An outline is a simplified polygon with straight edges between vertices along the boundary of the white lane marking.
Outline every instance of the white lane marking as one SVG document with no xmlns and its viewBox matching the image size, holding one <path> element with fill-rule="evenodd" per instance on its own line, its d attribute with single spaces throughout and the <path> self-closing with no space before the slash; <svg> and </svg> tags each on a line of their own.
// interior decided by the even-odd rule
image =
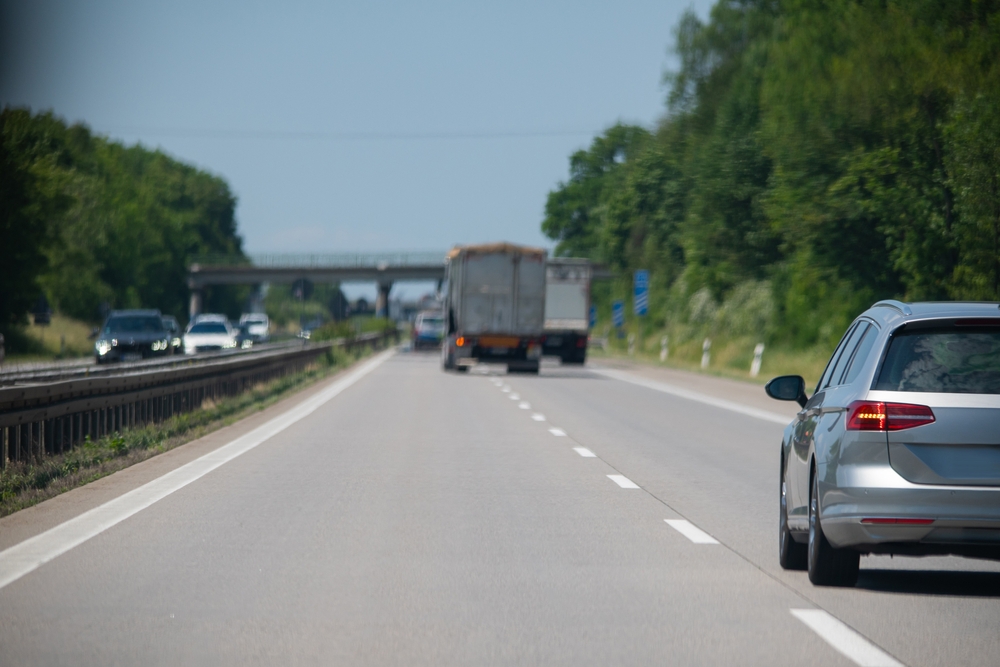
<svg viewBox="0 0 1000 667">
<path fill-rule="evenodd" d="M 794 417 L 788 417 L 781 414 L 759 409 L 723 399 L 716 398 L 661 382 L 650 380 L 619 371 L 600 369 L 590 369 L 596 373 L 614 379 L 633 384 L 701 403 L 775 423 L 786 425 L 792 421 Z"/>
<path fill-rule="evenodd" d="M 512 393 L 507 396 L 511 400 L 520 400 L 520 395 L 516 393 Z"/>
<path fill-rule="evenodd" d="M 531 407 L 530 403 L 526 402 L 522 402 L 517 406 L 521 409 L 525 409 L 526 410 L 531 408 Z"/>
<path fill-rule="evenodd" d="M 903 667 L 901 663 L 873 644 L 864 637 L 825 611 L 818 609 L 791 609 L 790 613 L 805 624 L 835 649 L 861 667 Z"/>
<path fill-rule="evenodd" d="M 380 354 L 332 385 L 284 413 L 225 445 L 131 491 L 5 550 L 0 553 L 0 589 L 8 585 L 43 565 L 148 507 L 275 436 L 288 427 L 311 414 L 342 392 L 373 371 L 393 354 L 393 349 Z"/>
<path fill-rule="evenodd" d="M 582 447 L 574 447 L 573 449 L 582 457 L 589 458 L 597 457 L 592 451 L 586 448 Z"/>
<path fill-rule="evenodd" d="M 566 436 L 566 432 L 561 429 L 557 428 L 550 428 L 549 431 L 552 435 L 559 437 L 564 437 Z"/>
<path fill-rule="evenodd" d="M 718 541 L 708 534 L 695 526 L 687 520 L 665 520 L 666 523 L 686 537 L 692 542 L 698 544 L 718 544 Z"/>
<path fill-rule="evenodd" d="M 539 413 L 534 413 L 531 418 L 536 421 L 542 422 L 546 421 L 546 420 L 545 416 Z"/>
<path fill-rule="evenodd" d="M 503 386 L 501 389 L 502 392 L 507 393 L 511 391 L 511 388 L 508 386 Z"/>
<path fill-rule="evenodd" d="M 606 476 L 622 488 L 627 489 L 639 489 L 640 487 L 623 475 L 617 474 L 610 474 Z"/>
</svg>

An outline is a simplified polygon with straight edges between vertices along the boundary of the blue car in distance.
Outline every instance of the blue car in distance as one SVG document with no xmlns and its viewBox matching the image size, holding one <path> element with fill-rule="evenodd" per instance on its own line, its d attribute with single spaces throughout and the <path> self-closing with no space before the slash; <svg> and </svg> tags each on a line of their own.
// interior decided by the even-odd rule
<svg viewBox="0 0 1000 667">
<path fill-rule="evenodd" d="M 436 348 L 440 347 L 445 331 L 445 324 L 443 315 L 436 311 L 423 311 L 416 316 L 412 331 L 412 346 L 414 350 L 425 348 Z"/>
</svg>

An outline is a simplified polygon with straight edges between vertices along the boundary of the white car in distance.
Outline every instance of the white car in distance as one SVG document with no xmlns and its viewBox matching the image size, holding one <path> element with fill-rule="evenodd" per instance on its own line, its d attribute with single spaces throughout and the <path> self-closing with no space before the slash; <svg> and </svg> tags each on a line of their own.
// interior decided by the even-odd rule
<svg viewBox="0 0 1000 667">
<path fill-rule="evenodd" d="M 252 337 L 255 342 L 266 342 L 269 338 L 269 319 L 267 315 L 263 313 L 243 313 L 240 318 L 239 325 L 246 325 L 246 332 Z"/>
<path fill-rule="evenodd" d="M 184 354 L 194 354 L 198 352 L 215 351 L 227 349 L 233 349 L 237 347 L 236 333 L 225 316 L 216 314 L 197 315 L 188 327 L 183 337 Z"/>
</svg>

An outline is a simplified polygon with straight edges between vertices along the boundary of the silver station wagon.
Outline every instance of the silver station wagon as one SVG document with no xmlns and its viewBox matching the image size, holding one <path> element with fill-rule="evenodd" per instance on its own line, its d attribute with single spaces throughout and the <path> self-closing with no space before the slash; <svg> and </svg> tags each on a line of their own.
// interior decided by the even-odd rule
<svg viewBox="0 0 1000 667">
<path fill-rule="evenodd" d="M 786 569 L 806 569 L 813 584 L 848 586 L 856 584 L 861 554 L 946 555 L 1000 559 L 1000 307 L 995 303 L 911 303 L 880 301 L 858 317 L 841 340 L 811 397 L 807 397 L 801 376 L 781 376 L 770 381 L 765 389 L 772 398 L 798 401 L 803 409 L 785 430 L 781 450 L 779 535 L 779 563 Z"/>
</svg>

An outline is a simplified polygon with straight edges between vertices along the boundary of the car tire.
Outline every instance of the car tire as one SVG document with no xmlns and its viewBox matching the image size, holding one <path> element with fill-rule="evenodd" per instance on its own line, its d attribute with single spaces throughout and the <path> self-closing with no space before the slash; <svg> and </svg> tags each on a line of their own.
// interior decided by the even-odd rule
<svg viewBox="0 0 1000 667">
<path fill-rule="evenodd" d="M 808 567 L 809 580 L 815 585 L 850 587 L 855 585 L 859 576 L 860 553 L 850 549 L 839 549 L 832 546 L 823 533 L 819 512 L 818 475 L 814 475 L 810 494 L 809 517 Z"/>
<path fill-rule="evenodd" d="M 784 475 L 784 470 L 782 470 L 779 489 L 779 565 L 786 570 L 806 570 L 808 566 L 808 546 L 795 541 L 787 524 L 787 507 L 786 492 L 787 486 Z"/>
</svg>

